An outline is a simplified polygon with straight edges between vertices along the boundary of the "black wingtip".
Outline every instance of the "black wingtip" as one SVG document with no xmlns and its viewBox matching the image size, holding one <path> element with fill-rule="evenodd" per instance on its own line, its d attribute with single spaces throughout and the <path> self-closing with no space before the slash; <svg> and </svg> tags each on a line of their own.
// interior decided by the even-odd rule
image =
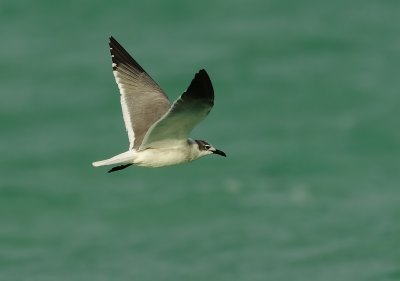
<svg viewBox="0 0 400 281">
<path fill-rule="evenodd" d="M 183 98 L 197 99 L 202 100 L 206 100 L 209 104 L 213 105 L 214 101 L 214 92 L 211 80 L 208 74 L 205 70 L 206 69 L 200 69 L 195 75 L 194 77 L 185 94 L 186 94 Z M 189 97 L 186 93 L 190 93 Z"/>
<path fill-rule="evenodd" d="M 141 72 L 145 72 L 145 71 L 138 63 L 126 50 L 113 36 L 109 36 L 109 46 L 112 59 L 112 61 L 115 65 L 113 68 L 114 71 L 117 70 L 118 66 L 121 64 L 127 65 L 134 68 L 138 71 Z"/>
<path fill-rule="evenodd" d="M 109 39 L 109 45 L 111 49 L 113 45 L 116 46 L 120 46 L 122 47 L 116 39 L 112 36 L 110 36 Z"/>
<path fill-rule="evenodd" d="M 109 173 L 121 170 L 126 168 L 132 165 L 133 164 L 128 164 L 124 165 L 116 166 L 109 170 L 107 173 Z"/>
<path fill-rule="evenodd" d="M 197 75 L 203 76 L 208 78 L 208 80 L 211 80 L 206 70 L 204 69 L 200 69 L 197 73 Z"/>
<path fill-rule="evenodd" d="M 203 81 L 207 81 L 207 83 L 211 85 L 212 88 L 212 83 L 210 78 L 206 70 L 204 69 L 200 69 L 195 76 L 197 78 L 199 78 L 203 80 Z"/>
</svg>

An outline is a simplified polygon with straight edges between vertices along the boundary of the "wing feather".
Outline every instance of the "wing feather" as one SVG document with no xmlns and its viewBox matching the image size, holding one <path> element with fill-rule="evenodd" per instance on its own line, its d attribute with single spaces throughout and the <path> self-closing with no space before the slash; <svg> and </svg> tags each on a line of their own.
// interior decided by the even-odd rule
<svg viewBox="0 0 400 281">
<path fill-rule="evenodd" d="M 171 147 L 182 141 L 186 141 L 194 127 L 206 117 L 212 108 L 214 103 L 214 93 L 211 81 L 206 71 L 202 68 L 195 76 L 187 90 L 175 101 L 168 112 L 158 121 L 151 126 L 145 136 L 142 144 L 138 150 L 142 150 L 150 147 L 154 148 Z"/>
<path fill-rule="evenodd" d="M 167 112 L 170 107 L 170 103 L 167 96 L 157 84 L 147 73 L 129 54 L 112 36 L 109 43 L 112 60 L 113 73 L 120 91 L 121 97 L 121 104 L 125 126 L 128 134 L 130 144 L 128 149 L 137 149 L 139 148 L 148 129 Z"/>
</svg>

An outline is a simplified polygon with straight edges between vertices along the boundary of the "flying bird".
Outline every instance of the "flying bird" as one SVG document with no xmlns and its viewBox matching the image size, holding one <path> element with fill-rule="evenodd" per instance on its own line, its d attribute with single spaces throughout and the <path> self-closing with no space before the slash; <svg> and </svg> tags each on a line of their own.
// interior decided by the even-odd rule
<svg viewBox="0 0 400 281">
<path fill-rule="evenodd" d="M 117 165 L 107 172 L 122 170 L 132 165 L 148 167 L 159 167 L 179 164 L 192 161 L 204 156 L 214 154 L 227 157 L 224 152 L 217 149 L 204 140 L 195 140 L 188 137 L 194 127 L 206 117 L 214 105 L 214 90 L 210 79 L 206 71 L 202 69 L 197 72 L 186 91 L 172 104 L 165 93 L 149 75 L 111 35 L 109 42 L 113 73 L 120 92 L 120 99 L 124 121 L 129 140 L 129 150 L 105 160 L 97 161 L 92 163 L 94 167 L 109 165 Z"/>
</svg>

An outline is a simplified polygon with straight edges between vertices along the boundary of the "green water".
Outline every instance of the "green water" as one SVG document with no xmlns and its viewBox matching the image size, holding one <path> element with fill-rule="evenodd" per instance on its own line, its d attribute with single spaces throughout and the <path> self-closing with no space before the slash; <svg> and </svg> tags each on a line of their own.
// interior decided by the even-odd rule
<svg viewBox="0 0 400 281">
<path fill-rule="evenodd" d="M 399 129 L 400 83 L 400 3 L 396 1 L 357 0 L 353 1 L 141 1 L 25 1 L 3 0 L 0 4 L 1 57 L 0 84 L 0 280 L 62 281 L 67 280 L 247 280 L 400 280 L 400 133 Z M 107 168 L 92 168 L 90 162 L 120 153 L 129 146 L 120 111 L 118 92 L 112 73 L 107 41 L 109 35 L 115 36 L 174 100 L 183 92 L 198 69 L 205 68 L 212 78 L 216 95 L 215 107 L 209 116 L 193 133 L 193 137 L 207 140 L 227 153 L 229 157 L 207 157 L 186 165 L 157 169 L 133 168 L 107 175 Z"/>
</svg>

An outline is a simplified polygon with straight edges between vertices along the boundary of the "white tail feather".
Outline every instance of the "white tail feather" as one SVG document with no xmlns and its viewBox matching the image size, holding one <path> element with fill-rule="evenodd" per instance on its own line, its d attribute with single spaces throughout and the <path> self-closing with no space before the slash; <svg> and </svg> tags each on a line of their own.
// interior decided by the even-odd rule
<svg viewBox="0 0 400 281">
<path fill-rule="evenodd" d="M 108 159 L 94 162 L 91 164 L 95 167 L 110 165 L 119 164 L 133 164 L 136 154 L 134 150 L 130 150 L 130 151 L 125 152 Z"/>
</svg>

